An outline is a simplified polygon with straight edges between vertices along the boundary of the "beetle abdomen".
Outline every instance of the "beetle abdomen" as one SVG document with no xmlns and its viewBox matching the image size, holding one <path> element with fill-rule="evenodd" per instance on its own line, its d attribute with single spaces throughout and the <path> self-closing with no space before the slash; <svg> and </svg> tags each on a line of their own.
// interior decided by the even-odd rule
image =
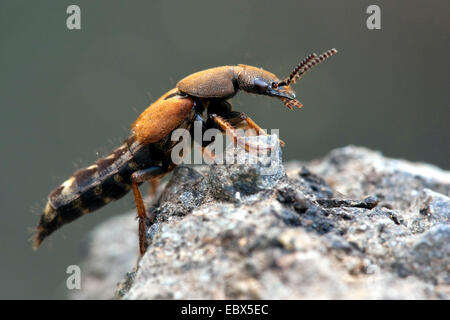
<svg viewBox="0 0 450 320">
<path fill-rule="evenodd" d="M 72 221 L 83 215 L 94 211 L 102 207 L 112 201 L 120 198 L 127 194 L 131 187 L 131 175 L 139 166 L 134 160 L 134 155 L 130 152 L 125 142 L 122 146 L 114 150 L 111 154 L 106 157 L 98 159 L 93 165 L 76 171 L 71 177 L 50 193 L 47 204 L 42 215 L 39 223 L 34 245 L 36 249 L 43 240 L 46 237 L 63 225 Z"/>
</svg>

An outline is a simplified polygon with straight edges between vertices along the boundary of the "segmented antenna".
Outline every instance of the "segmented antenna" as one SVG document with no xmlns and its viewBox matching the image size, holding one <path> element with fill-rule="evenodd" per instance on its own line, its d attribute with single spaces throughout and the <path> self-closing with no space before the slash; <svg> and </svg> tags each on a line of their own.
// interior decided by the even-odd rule
<svg viewBox="0 0 450 320">
<path fill-rule="evenodd" d="M 333 48 L 333 49 L 327 51 L 318 56 L 314 53 L 310 55 L 301 62 L 298 66 L 294 68 L 289 77 L 279 83 L 288 85 L 291 84 L 295 84 L 297 80 L 299 80 L 302 76 L 316 65 L 337 53 L 337 50 Z"/>
<path fill-rule="evenodd" d="M 317 55 L 316 53 L 313 53 L 309 55 L 296 66 L 288 77 L 280 82 L 279 85 L 289 85 L 298 72 L 309 62 L 314 58 L 318 56 Z"/>
</svg>

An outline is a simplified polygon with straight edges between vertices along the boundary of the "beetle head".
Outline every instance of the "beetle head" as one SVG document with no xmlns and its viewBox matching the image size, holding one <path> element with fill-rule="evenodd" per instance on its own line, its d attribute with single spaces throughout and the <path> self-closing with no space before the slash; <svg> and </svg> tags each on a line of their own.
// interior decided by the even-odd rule
<svg viewBox="0 0 450 320">
<path fill-rule="evenodd" d="M 238 80 L 239 88 L 248 92 L 280 98 L 286 106 L 291 109 L 295 107 L 299 108 L 303 106 L 296 98 L 295 91 L 291 88 L 291 84 L 295 84 L 306 72 L 319 63 L 337 53 L 337 49 L 331 49 L 318 56 L 317 54 L 313 53 L 308 56 L 295 67 L 288 77 L 280 81 L 274 74 L 262 69 L 244 65 L 238 65 L 242 68 L 242 72 L 239 75 Z"/>
<path fill-rule="evenodd" d="M 239 88 L 247 92 L 257 94 L 276 97 L 281 98 L 291 99 L 295 99 L 295 93 L 288 84 L 283 85 L 279 86 L 280 80 L 277 76 L 270 72 L 262 69 L 250 66 L 244 65 L 238 65 L 242 68 L 238 78 L 238 82 Z"/>
</svg>

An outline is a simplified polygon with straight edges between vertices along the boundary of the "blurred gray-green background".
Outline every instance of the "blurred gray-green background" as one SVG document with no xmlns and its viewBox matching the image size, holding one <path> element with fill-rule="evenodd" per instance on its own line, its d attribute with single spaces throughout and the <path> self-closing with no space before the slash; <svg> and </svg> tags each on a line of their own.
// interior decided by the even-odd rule
<svg viewBox="0 0 450 320">
<path fill-rule="evenodd" d="M 130 124 L 149 104 L 175 85 L 178 80 L 190 73 L 214 66 L 243 63 L 263 67 L 283 77 L 307 54 L 336 47 L 340 53 L 312 71 L 295 86 L 299 99 L 305 106 L 302 110 L 290 111 L 278 101 L 261 97 L 240 94 L 233 99 L 234 108 L 248 113 L 264 128 L 280 128 L 280 136 L 286 143 L 285 160 L 294 159 L 308 160 L 325 155 L 330 149 L 350 144 L 361 145 L 380 150 L 388 156 L 432 163 L 450 170 L 449 140 L 450 100 L 450 23 L 448 17 L 450 2 L 417 0 L 401 1 L 178 1 L 36 1 L 0 0 L 0 117 L 1 151 L 0 298 L 66 298 L 66 267 L 79 262 L 83 256 L 83 242 L 88 231 L 108 217 L 132 209 L 133 203 L 130 195 L 90 216 L 78 220 L 55 233 L 38 252 L 31 251 L 29 227 L 34 227 L 49 192 L 79 167 L 88 165 L 120 143 L 126 137 Z M 69 31 L 66 27 L 66 9 L 71 3 L 81 6 L 81 30 Z M 371 3 L 381 6 L 381 30 L 368 30 L 366 9 Z"/>
</svg>

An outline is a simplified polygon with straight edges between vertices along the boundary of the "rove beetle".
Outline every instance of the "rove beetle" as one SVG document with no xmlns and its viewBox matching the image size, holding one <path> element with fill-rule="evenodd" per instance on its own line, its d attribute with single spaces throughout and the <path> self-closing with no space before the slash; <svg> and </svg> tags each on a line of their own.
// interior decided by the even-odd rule
<svg viewBox="0 0 450 320">
<path fill-rule="evenodd" d="M 206 128 L 214 127 L 224 131 L 248 151 L 252 146 L 233 130 L 237 124 L 243 122 L 246 127 L 255 129 L 258 134 L 266 134 L 263 130 L 247 116 L 241 112 L 232 111 L 231 104 L 227 101 L 240 90 L 250 93 L 279 98 L 290 109 L 303 107 L 301 103 L 295 99 L 295 91 L 290 87 L 314 66 L 335 54 L 338 50 L 332 49 L 320 55 L 312 54 L 308 56 L 296 66 L 288 77 L 282 80 L 273 74 L 260 68 L 246 65 L 216 67 L 189 75 L 177 83 L 176 87 L 166 93 L 144 111 L 132 125 L 131 133 L 121 146 L 105 157 L 97 160 L 93 165 L 77 171 L 68 179 L 50 193 L 47 203 L 38 225 L 33 247 L 37 249 L 45 238 L 63 225 L 100 208 L 112 201 L 121 198 L 132 189 L 134 194 L 139 222 L 139 249 L 141 256 L 146 250 L 145 232 L 147 215 L 139 187 L 145 180 L 154 184 L 177 166 L 171 160 L 171 150 L 177 142 L 170 140 L 171 133 L 180 127 L 190 131 L 195 120 L 201 120 Z M 205 112 L 207 119 L 203 120 Z"/>
</svg>

